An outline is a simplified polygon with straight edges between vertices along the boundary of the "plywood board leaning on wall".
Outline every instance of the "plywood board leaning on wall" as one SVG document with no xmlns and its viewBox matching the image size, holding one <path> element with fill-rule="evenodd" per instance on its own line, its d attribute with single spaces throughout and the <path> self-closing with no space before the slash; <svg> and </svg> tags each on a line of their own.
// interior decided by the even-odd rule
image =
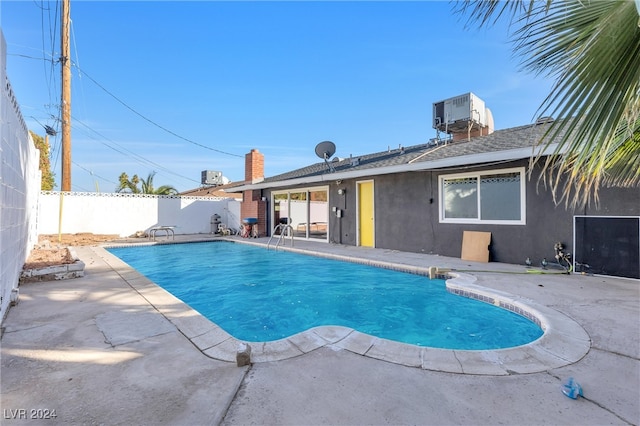
<svg viewBox="0 0 640 426">
<path fill-rule="evenodd" d="M 489 247 L 491 240 L 491 232 L 464 231 L 463 236 L 461 258 L 462 260 L 466 260 L 482 262 L 489 262 Z"/>
</svg>

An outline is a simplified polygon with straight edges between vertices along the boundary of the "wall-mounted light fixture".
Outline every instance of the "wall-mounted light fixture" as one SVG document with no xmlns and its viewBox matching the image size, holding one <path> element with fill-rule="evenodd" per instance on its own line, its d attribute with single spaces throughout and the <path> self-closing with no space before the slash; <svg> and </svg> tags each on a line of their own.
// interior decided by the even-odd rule
<svg viewBox="0 0 640 426">
<path fill-rule="evenodd" d="M 338 190 L 338 194 L 340 195 L 344 195 L 346 191 L 346 190 L 341 188 L 339 189 Z"/>
</svg>

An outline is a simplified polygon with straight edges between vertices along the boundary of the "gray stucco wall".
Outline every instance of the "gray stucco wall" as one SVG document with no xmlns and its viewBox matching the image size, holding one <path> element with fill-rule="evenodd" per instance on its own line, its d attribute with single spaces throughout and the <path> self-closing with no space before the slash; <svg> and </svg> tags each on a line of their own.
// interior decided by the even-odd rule
<svg viewBox="0 0 640 426">
<path fill-rule="evenodd" d="M 556 205 L 550 192 L 538 180 L 540 168 L 536 168 L 531 179 L 526 180 L 526 201 L 527 217 L 525 225 L 458 224 L 439 223 L 438 178 L 440 174 L 450 174 L 458 171 L 434 172 L 419 172 L 375 177 L 376 247 L 460 257 L 464 230 L 491 232 L 492 238 L 490 253 L 490 261 L 520 264 L 528 257 L 536 264 L 544 258 L 554 262 L 554 244 L 561 241 L 568 251 L 573 253 L 573 215 L 624 215 L 640 215 L 640 191 L 633 189 L 606 188 L 601 190 L 599 209 L 594 205 L 578 211 L 566 208 L 564 204 Z M 528 160 L 500 165 L 500 168 L 528 166 Z M 470 172 L 491 169 L 487 167 L 465 169 Z"/>
<path fill-rule="evenodd" d="M 375 244 L 377 248 L 460 257 L 464 230 L 491 232 L 490 261 L 520 264 L 528 257 L 537 265 L 544 257 L 550 262 L 555 261 L 554 243 L 559 242 L 564 244 L 567 251 L 573 253 L 573 215 L 614 216 L 640 216 L 640 191 L 636 189 L 603 188 L 600 193 L 600 204 L 598 209 L 593 205 L 579 211 L 565 208 L 564 204 L 556 205 L 550 192 L 538 180 L 540 169 L 536 169 L 531 179 L 526 180 L 526 225 L 456 224 L 439 222 L 438 178 L 440 174 L 458 173 L 464 170 L 430 171 L 403 173 L 375 176 L 371 178 L 374 182 Z M 329 242 L 351 245 L 357 245 L 357 181 L 365 179 L 343 181 L 338 185 L 336 181 L 329 184 L 329 209 L 334 206 L 343 210 L 343 218 L 337 218 L 334 213 L 329 214 Z M 517 167 L 528 167 L 528 159 L 489 167 L 464 168 L 469 172 Z M 338 195 L 338 188 L 345 189 L 345 195 Z"/>
</svg>

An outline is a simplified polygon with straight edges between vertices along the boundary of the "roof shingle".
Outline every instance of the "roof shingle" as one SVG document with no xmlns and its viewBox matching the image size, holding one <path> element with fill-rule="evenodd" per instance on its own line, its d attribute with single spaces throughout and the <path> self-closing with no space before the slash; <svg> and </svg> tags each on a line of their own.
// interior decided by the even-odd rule
<svg viewBox="0 0 640 426">
<path fill-rule="evenodd" d="M 449 141 L 433 141 L 423 144 L 389 150 L 342 159 L 335 159 L 330 162 L 333 172 L 324 162 L 320 162 L 281 174 L 266 178 L 261 184 L 315 176 L 336 172 L 353 171 L 398 166 L 464 156 L 472 156 L 476 154 L 484 154 L 515 149 L 530 148 L 533 155 L 534 148 L 541 145 L 541 139 L 548 128 L 548 123 L 541 123 L 522 126 L 496 131 L 489 135 L 472 137 L 468 140 Z"/>
</svg>

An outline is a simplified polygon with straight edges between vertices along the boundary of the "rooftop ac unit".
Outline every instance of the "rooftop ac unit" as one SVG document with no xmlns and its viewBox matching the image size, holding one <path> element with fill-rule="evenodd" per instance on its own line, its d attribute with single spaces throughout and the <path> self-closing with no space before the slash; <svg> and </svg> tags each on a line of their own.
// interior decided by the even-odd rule
<svg viewBox="0 0 640 426">
<path fill-rule="evenodd" d="M 222 172 L 218 171 L 205 170 L 201 172 L 201 184 L 206 185 L 219 185 L 223 184 L 223 179 Z"/>
<path fill-rule="evenodd" d="M 488 125 L 487 121 L 485 103 L 478 97 L 472 93 L 468 93 L 462 95 L 450 98 L 433 104 L 433 128 L 449 133 L 459 130 L 467 129 L 470 122 L 484 127 Z"/>
</svg>

